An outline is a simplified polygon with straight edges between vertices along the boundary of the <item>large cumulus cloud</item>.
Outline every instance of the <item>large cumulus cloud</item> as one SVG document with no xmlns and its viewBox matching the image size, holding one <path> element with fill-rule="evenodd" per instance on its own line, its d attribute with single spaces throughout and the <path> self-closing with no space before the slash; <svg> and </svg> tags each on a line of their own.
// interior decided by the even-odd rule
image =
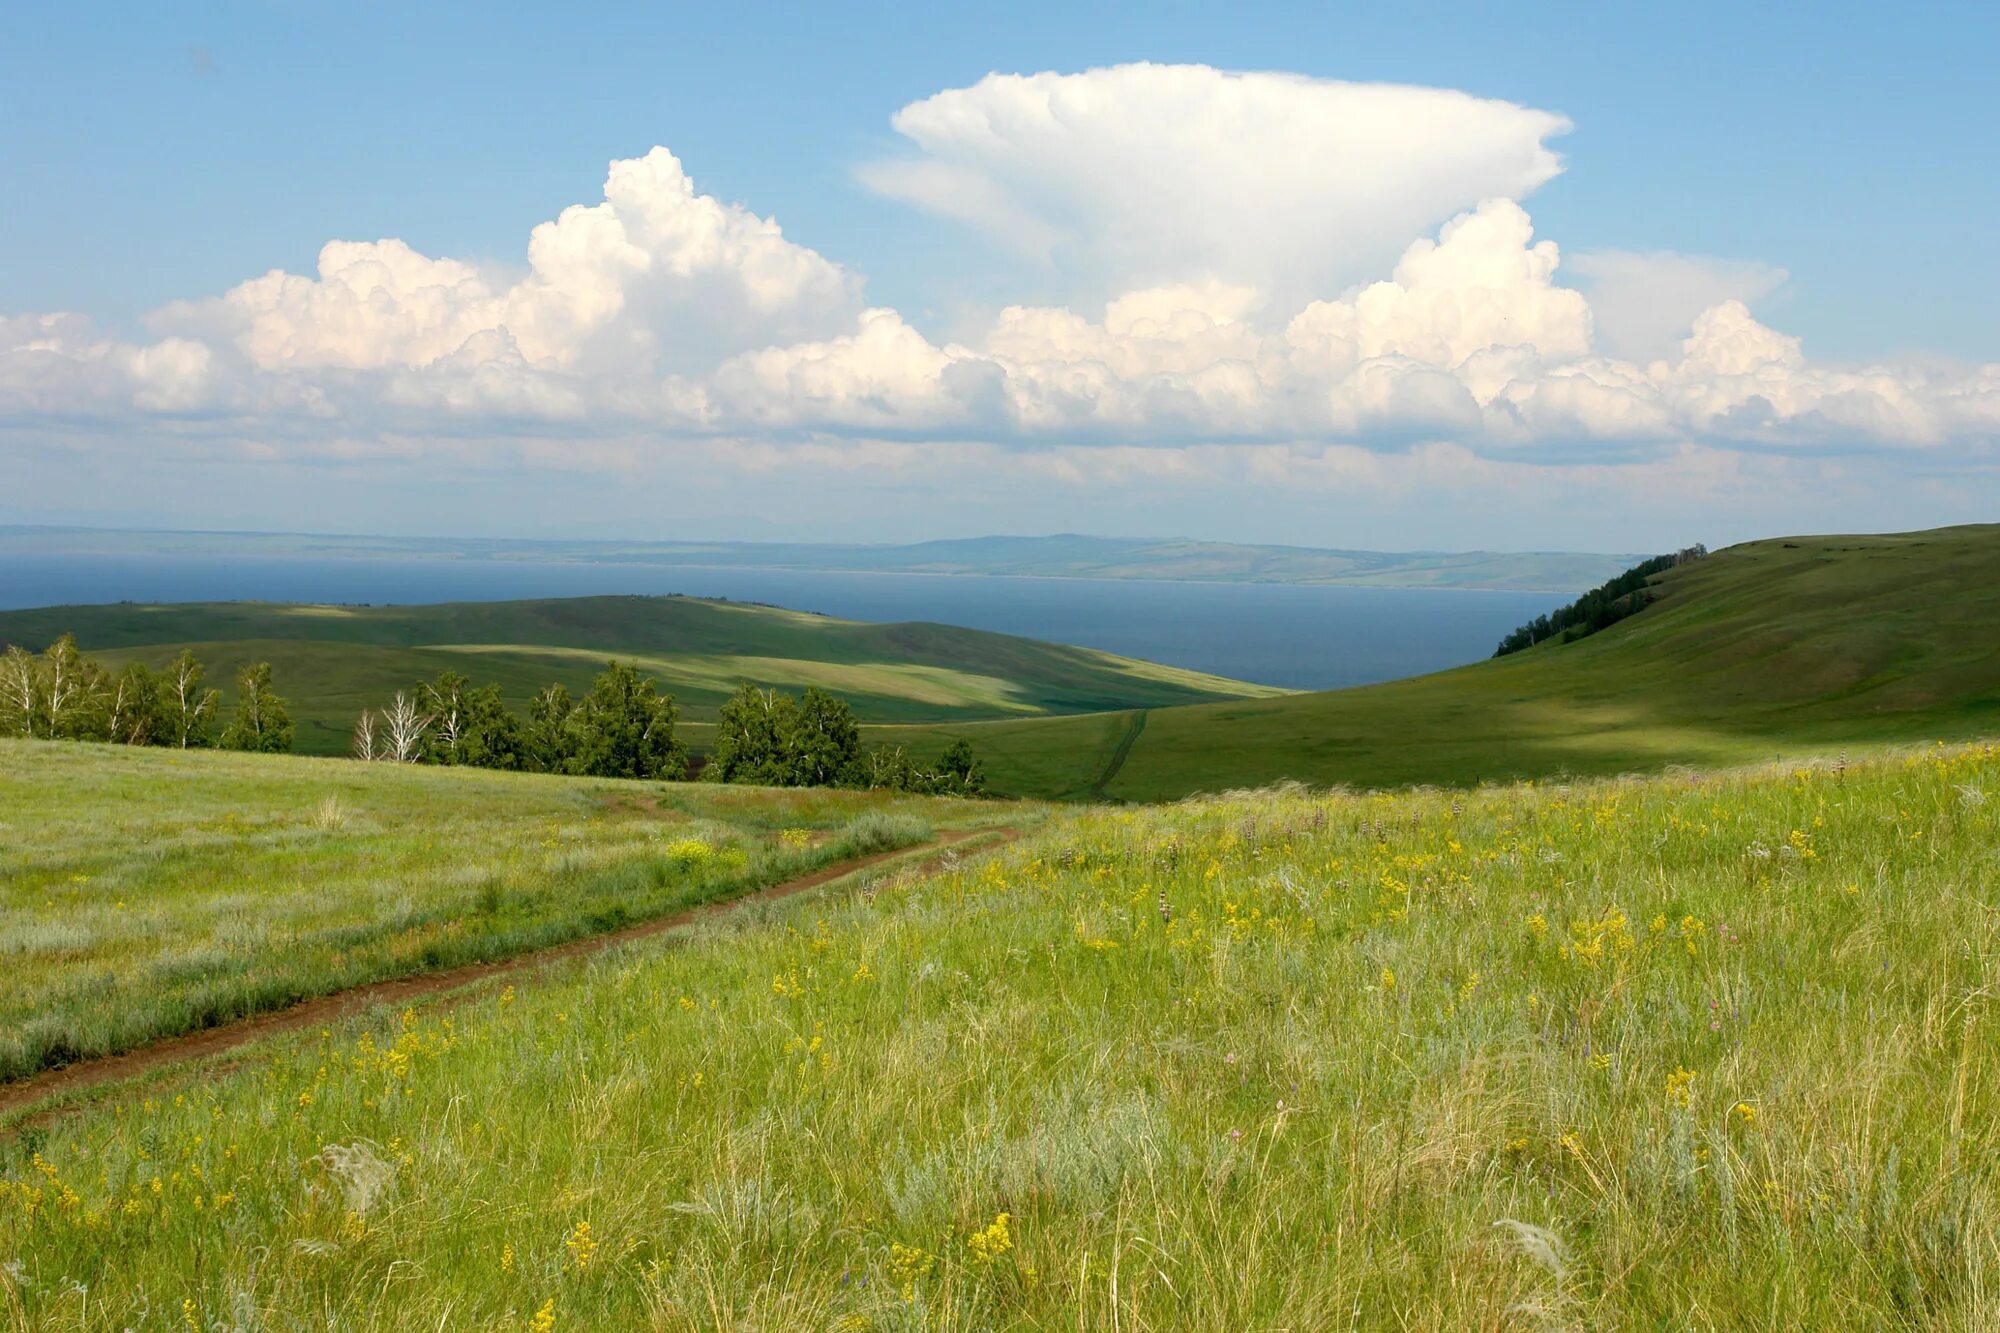
<svg viewBox="0 0 2000 1333">
<path fill-rule="evenodd" d="M 1690 446 L 1786 451 L 1987 450 L 2000 424 L 2000 367 L 1823 366 L 1750 311 L 1776 271 L 1655 255 L 1595 257 L 1589 276 L 1621 334 L 1607 341 L 1589 295 L 1565 284 L 1558 244 L 1538 235 L 1520 199 L 1560 168 L 1545 142 L 1567 126 L 1560 116 L 1451 92 L 1178 67 L 1132 66 L 1077 75 L 995 76 L 908 106 L 895 119 L 916 155 L 867 168 L 871 185 L 971 222 L 1086 277 L 1098 296 L 993 310 L 944 341 L 893 309 L 867 305 L 858 276 L 785 236 L 775 221 L 702 193 L 666 148 L 611 164 L 601 201 L 573 206 L 532 230 L 518 271 L 422 254 L 397 239 L 328 242 L 312 275 L 276 271 L 154 313 L 148 338 L 116 337 L 71 314 L 0 317 L 0 428 L 51 421 L 172 419 L 183 436 L 203 424 L 310 449 L 313 440 L 521 435 L 798 443 L 890 459 L 885 440 L 1048 450 L 1076 447 L 1398 451 L 1450 442 L 1448 457 L 1561 458 L 1584 465 L 1669 456 Z"/>
</svg>

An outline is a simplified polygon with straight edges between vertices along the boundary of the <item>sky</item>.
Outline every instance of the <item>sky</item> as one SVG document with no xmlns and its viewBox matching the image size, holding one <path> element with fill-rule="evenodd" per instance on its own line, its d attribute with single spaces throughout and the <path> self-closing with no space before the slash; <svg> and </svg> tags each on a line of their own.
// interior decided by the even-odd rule
<svg viewBox="0 0 2000 1333">
<path fill-rule="evenodd" d="M 1803 531 L 1886 530 L 1993 519 L 2000 492 L 2000 164 L 1994 144 L 2000 23 L 1991 6 L 1561 5 L 1069 5 L 989 7 L 338 4 L 297 1 L 169 6 L 15 5 L 0 13 L 0 521 L 451 535 L 880 540 L 1071 531 L 1384 548 L 1645 549 Z"/>
</svg>

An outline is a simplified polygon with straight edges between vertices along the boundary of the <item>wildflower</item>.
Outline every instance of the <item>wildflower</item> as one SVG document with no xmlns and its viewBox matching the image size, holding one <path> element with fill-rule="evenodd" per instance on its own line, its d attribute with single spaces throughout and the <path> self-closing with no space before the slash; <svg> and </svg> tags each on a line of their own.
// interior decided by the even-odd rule
<svg viewBox="0 0 2000 1333">
<path fill-rule="evenodd" d="M 919 1248 L 892 1242 L 890 1249 L 890 1271 L 899 1288 L 902 1299 L 907 1303 L 914 1301 L 916 1284 L 930 1274 L 936 1266 L 937 1257 Z"/>
<path fill-rule="evenodd" d="M 1612 1056 L 1608 1053 L 1598 1053 L 1591 1056 L 1591 1065 L 1598 1070 L 1604 1070 L 1610 1068 L 1612 1061 Z"/>
<path fill-rule="evenodd" d="M 552 1333 L 556 1323 L 553 1298 L 549 1298 L 539 1309 L 528 1324 L 529 1333 Z"/>
<path fill-rule="evenodd" d="M 1745 1101 L 1737 1101 L 1731 1109 L 1731 1117 L 1742 1127 L 1747 1129 L 1755 1126 L 1758 1116 L 1757 1107 Z"/>
<path fill-rule="evenodd" d="M 1380 987 L 1385 992 L 1394 992 L 1397 983 L 1394 971 L 1385 965 L 1381 970 L 1380 977 Z"/>
<path fill-rule="evenodd" d="M 589 1266 L 599 1246 L 593 1235 L 590 1223 L 586 1220 L 578 1222 L 565 1242 L 572 1266 L 580 1273 Z"/>
<path fill-rule="evenodd" d="M 875 980 L 875 975 L 868 965 L 864 962 L 855 969 L 851 979 L 856 982 L 865 982 Z"/>
<path fill-rule="evenodd" d="M 1007 1211 L 997 1214 L 993 1222 L 983 1230 L 972 1234 L 967 1241 L 968 1247 L 976 1259 L 985 1264 L 990 1264 L 1015 1247 L 1009 1228 L 1011 1216 Z"/>
<path fill-rule="evenodd" d="M 1545 918 L 1540 912 L 1530 916 L 1527 920 L 1527 925 L 1530 930 L 1538 939 L 1547 936 L 1548 926 Z"/>
<path fill-rule="evenodd" d="M 1692 1084 L 1695 1078 L 1695 1072 L 1681 1066 L 1667 1076 L 1665 1087 L 1666 1097 L 1671 1106 L 1686 1108 L 1691 1105 L 1692 1095 Z"/>
<path fill-rule="evenodd" d="M 515 1254 L 511 1243 L 505 1243 L 502 1249 L 499 1262 L 501 1271 L 506 1274 L 514 1271 L 515 1263 Z"/>
</svg>

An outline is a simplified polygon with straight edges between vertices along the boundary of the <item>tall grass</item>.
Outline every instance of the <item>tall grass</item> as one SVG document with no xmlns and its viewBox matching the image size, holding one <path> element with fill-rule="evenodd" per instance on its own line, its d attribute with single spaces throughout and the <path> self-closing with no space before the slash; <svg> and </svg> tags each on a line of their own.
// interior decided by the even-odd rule
<svg viewBox="0 0 2000 1333">
<path fill-rule="evenodd" d="M 116 747 L 0 742 L 0 1080 L 194 1030 L 386 977 L 501 958 L 756 889 L 864 852 L 902 846 L 929 836 L 925 817 L 992 819 L 981 807 L 865 792 L 781 800 L 769 792 L 743 792 L 726 801 L 697 786 L 600 782 L 465 770 L 419 770 L 280 758 L 136 751 Z M 782 838 L 773 824 L 783 828 L 828 836 Z"/>
<path fill-rule="evenodd" d="M 28 1326 L 615 1328 L 1990 1328 L 2000 1325 L 2000 1084 L 1993 997 L 2000 984 L 2000 753 L 1988 747 L 1769 772 L 1395 796 L 1247 793 L 1158 810 L 1079 812 L 1008 852 L 859 898 L 797 903 L 762 922 L 718 922 L 676 951 L 634 946 L 547 987 L 491 991 L 471 1006 L 349 1024 L 222 1077 L 189 1079 L 37 1130 L 0 1172 L 0 1302 Z"/>
</svg>

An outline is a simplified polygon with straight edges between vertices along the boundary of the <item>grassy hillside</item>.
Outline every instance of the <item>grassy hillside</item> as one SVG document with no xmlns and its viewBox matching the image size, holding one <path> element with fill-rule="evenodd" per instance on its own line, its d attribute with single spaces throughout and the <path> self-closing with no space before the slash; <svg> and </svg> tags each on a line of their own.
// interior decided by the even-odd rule
<svg viewBox="0 0 2000 1333">
<path fill-rule="evenodd" d="M 882 793 L 702 787 L 82 744 L 0 741 L 0 1080 L 273 1009 L 361 983 L 525 952 L 766 886 L 886 847 L 922 841 L 934 830 L 1033 820 L 1032 809 Z"/>
<path fill-rule="evenodd" d="M 2000 1325 L 2000 908 L 1991 881 L 2000 828 L 2000 754 L 1989 748 L 1758 773 L 1386 796 L 1257 795 L 1154 810 L 1073 812 L 1009 853 L 868 895 L 795 901 L 766 920 L 712 924 L 678 950 L 639 945 L 548 984 L 346 1023 L 215 1071 L 161 1079 L 137 1098 L 43 1124 L 0 1165 L 0 1298 L 20 1328 L 219 1327 L 977 1329 L 1993 1328 Z"/>
<path fill-rule="evenodd" d="M 420 606 L 330 606 L 254 603 L 68 606 L 0 613 L 0 641 L 39 649 L 64 632 L 74 632 L 83 650 L 111 665 L 134 658 L 158 663 L 189 647 L 210 667 L 212 683 L 225 685 L 246 661 L 272 661 L 278 690 L 291 701 L 302 753 L 344 753 L 359 711 L 447 668 L 499 685 L 517 708 L 553 679 L 578 692 L 614 656 L 659 677 L 693 720 L 711 719 L 721 701 L 744 682 L 795 690 L 818 684 L 848 700 L 863 719 L 884 722 L 1063 713 L 1277 695 L 1283 691 L 1083 649 L 938 624 L 871 624 L 769 607 L 680 597 L 619 596 Z"/>
<path fill-rule="evenodd" d="M 945 728 L 882 728 L 875 738 L 899 737 L 919 751 L 941 746 L 945 736 L 971 736 L 1000 790 L 1049 796 L 1155 799 L 1294 779 L 1314 784 L 1461 784 L 1563 774 L 1610 774 L 1680 763 L 1736 763 L 1876 741 L 1969 737 L 2000 732 L 2000 525 L 1896 535 L 1775 539 L 1735 546 L 1656 577 L 1660 600 L 1626 621 L 1571 644 L 1554 643 L 1445 673 L 1362 688 L 1147 712 L 1118 719 L 1078 718 Z M 1132 733 L 1121 758 L 1106 736 Z"/>
</svg>

